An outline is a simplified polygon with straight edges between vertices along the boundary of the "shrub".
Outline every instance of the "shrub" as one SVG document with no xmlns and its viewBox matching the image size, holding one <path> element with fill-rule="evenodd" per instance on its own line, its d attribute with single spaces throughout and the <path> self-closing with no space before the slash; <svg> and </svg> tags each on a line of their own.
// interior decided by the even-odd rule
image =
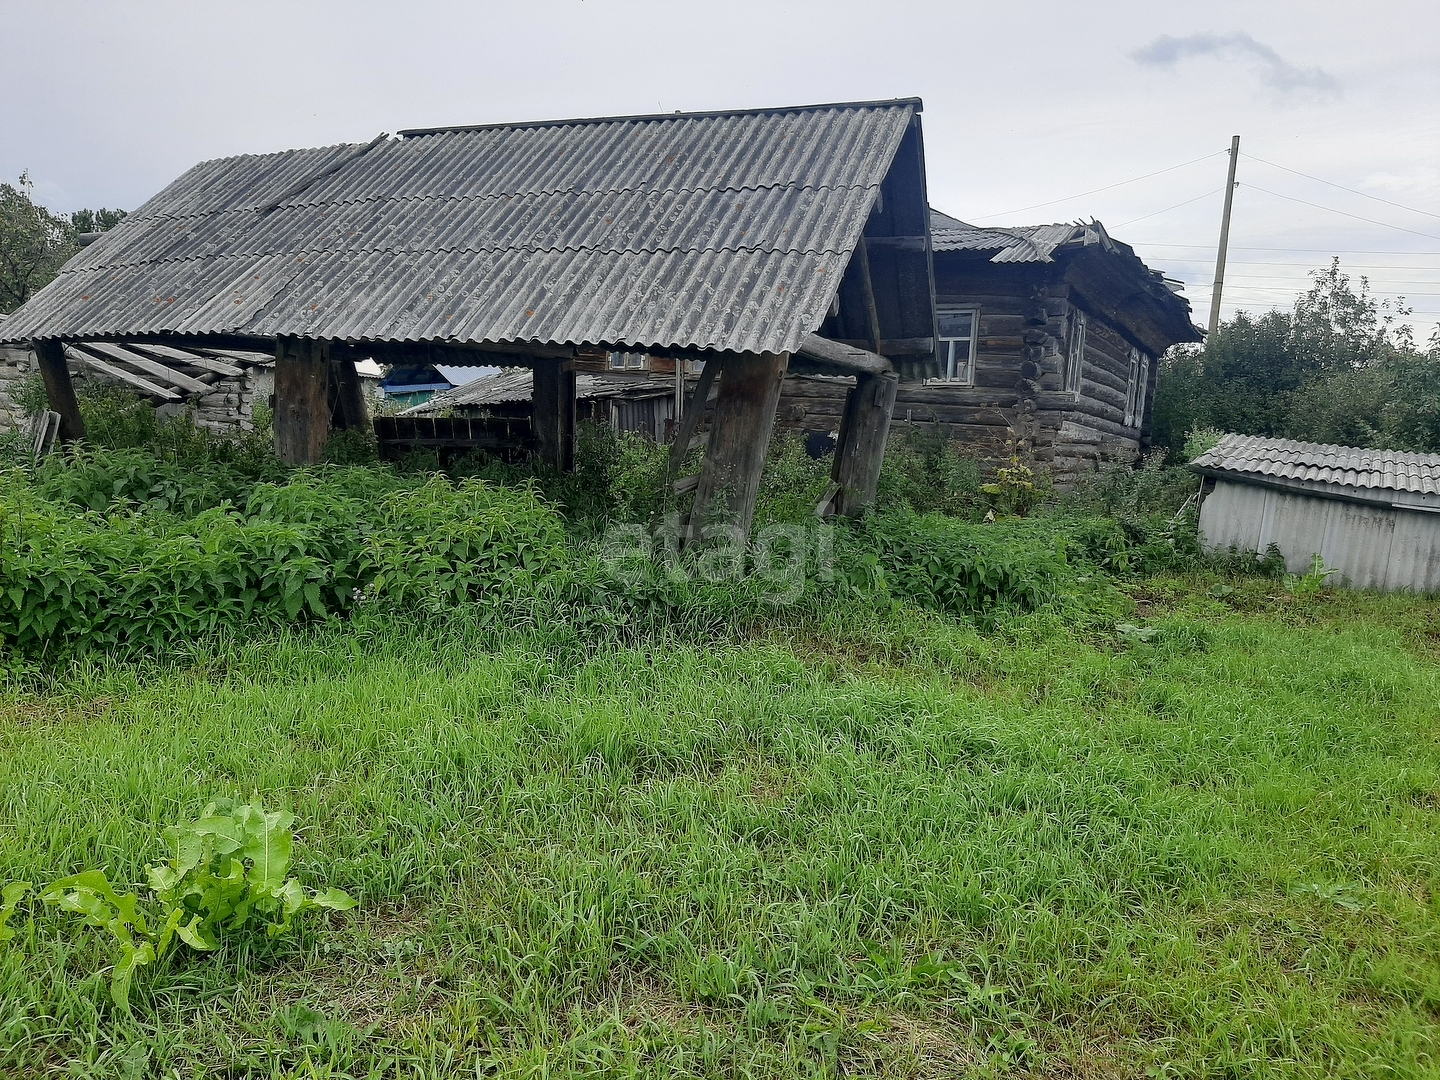
<svg viewBox="0 0 1440 1080">
<path fill-rule="evenodd" d="M 964 453 L 960 443 L 920 429 L 907 428 L 891 435 L 877 488 L 877 506 L 883 510 L 899 510 L 925 514 L 935 512 L 976 521 L 986 512 L 987 504 L 982 492 L 978 461 Z"/>
</svg>

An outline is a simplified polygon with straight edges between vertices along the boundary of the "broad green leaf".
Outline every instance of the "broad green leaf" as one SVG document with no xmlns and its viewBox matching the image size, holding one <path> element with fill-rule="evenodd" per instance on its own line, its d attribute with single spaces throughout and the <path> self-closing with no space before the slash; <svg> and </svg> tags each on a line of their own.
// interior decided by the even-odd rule
<svg viewBox="0 0 1440 1080">
<path fill-rule="evenodd" d="M 154 947 L 147 942 L 138 946 L 122 946 L 122 952 L 114 967 L 112 974 L 111 996 L 116 1005 L 128 1015 L 131 1011 L 129 1003 L 129 992 L 135 970 L 153 962 L 155 958 Z"/>
<path fill-rule="evenodd" d="M 32 887 L 31 883 L 23 881 L 17 881 L 6 884 L 0 892 L 0 942 L 11 940 L 16 934 L 15 930 L 8 927 L 8 920 L 21 899 L 29 893 Z"/>
<path fill-rule="evenodd" d="M 200 951 L 211 951 L 218 947 L 218 943 L 211 934 L 207 932 L 200 915 L 194 915 L 188 924 L 177 926 L 176 933 L 185 943 Z"/>
<path fill-rule="evenodd" d="M 316 893 L 310 902 L 313 906 L 327 909 L 338 910 L 349 910 L 357 906 L 358 902 L 341 889 L 332 887 Z"/>
</svg>

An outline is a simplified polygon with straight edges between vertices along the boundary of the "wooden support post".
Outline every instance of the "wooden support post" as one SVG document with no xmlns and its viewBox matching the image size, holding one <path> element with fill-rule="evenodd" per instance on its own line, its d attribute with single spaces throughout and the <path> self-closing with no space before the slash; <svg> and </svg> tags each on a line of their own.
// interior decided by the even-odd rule
<svg viewBox="0 0 1440 1080">
<path fill-rule="evenodd" d="M 46 392 L 49 409 L 60 415 L 59 438 L 62 442 L 68 443 L 85 438 L 85 429 L 66 362 L 64 344 L 55 340 L 37 340 L 32 343 L 32 348 L 37 358 Z"/>
<path fill-rule="evenodd" d="M 559 471 L 570 471 L 574 464 L 576 413 L 576 377 L 572 360 L 537 358 L 534 363 L 533 401 L 533 422 L 538 456 L 543 463 Z"/>
<path fill-rule="evenodd" d="M 856 375 L 856 385 L 848 392 L 842 416 L 831 479 L 839 486 L 833 504 L 834 512 L 854 518 L 874 502 L 898 389 L 898 376 L 893 373 Z"/>
<path fill-rule="evenodd" d="M 331 357 L 330 361 L 331 369 L 331 379 L 336 395 L 332 424 L 336 430 L 363 430 L 369 427 L 369 417 L 355 363 L 352 359 Z"/>
<path fill-rule="evenodd" d="M 689 523 L 688 534 L 691 538 L 701 537 L 705 527 L 712 524 L 737 525 L 742 534 L 749 532 L 789 354 L 761 353 L 726 359 L 720 377 L 720 385 L 703 467 Z"/>
<path fill-rule="evenodd" d="M 302 465 L 318 463 L 322 458 L 328 438 L 330 414 L 328 394 L 328 348 L 326 343 L 304 338 L 283 337 L 277 339 L 276 350 L 274 423 L 277 455 L 287 464 Z"/>
</svg>

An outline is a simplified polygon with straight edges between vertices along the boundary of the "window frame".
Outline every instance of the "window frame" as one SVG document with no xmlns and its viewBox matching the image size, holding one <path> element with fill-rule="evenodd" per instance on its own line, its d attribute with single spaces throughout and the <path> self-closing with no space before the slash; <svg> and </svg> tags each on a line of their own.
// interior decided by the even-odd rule
<svg viewBox="0 0 1440 1080">
<path fill-rule="evenodd" d="M 639 371 L 646 370 L 646 354 L 642 352 L 611 350 L 608 355 L 609 368 L 612 372 Z"/>
<path fill-rule="evenodd" d="M 963 387 L 974 387 L 978 354 L 978 330 L 981 311 L 979 306 L 971 304 L 942 304 L 936 303 L 937 330 L 935 358 L 943 374 L 929 380 L 930 384 Z M 954 315 L 968 313 L 971 317 L 971 327 L 969 337 L 969 354 L 966 377 L 954 378 L 943 373 L 949 370 L 953 352 L 942 361 L 940 353 L 942 343 L 951 343 L 966 340 L 958 337 L 941 337 L 938 332 L 939 317 L 943 314 Z"/>
<path fill-rule="evenodd" d="M 1127 388 L 1124 426 L 1136 428 L 1143 426 L 1143 421 L 1151 359 L 1150 355 L 1137 347 L 1132 346 L 1129 353 L 1129 373 Z"/>
<path fill-rule="evenodd" d="M 1067 346 L 1064 374 L 1064 386 L 1066 391 L 1078 398 L 1081 392 L 1084 370 L 1084 354 L 1086 346 L 1088 323 L 1088 317 L 1085 311 L 1077 307 L 1072 307 L 1071 311 L 1072 315 L 1069 340 Z"/>
</svg>

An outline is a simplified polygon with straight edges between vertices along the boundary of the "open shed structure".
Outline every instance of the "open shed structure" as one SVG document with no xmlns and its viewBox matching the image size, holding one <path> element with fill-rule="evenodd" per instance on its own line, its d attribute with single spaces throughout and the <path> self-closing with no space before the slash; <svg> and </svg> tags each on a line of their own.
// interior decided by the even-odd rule
<svg viewBox="0 0 1440 1080">
<path fill-rule="evenodd" d="M 836 509 L 852 513 L 872 498 L 899 377 L 934 369 L 934 293 L 919 100 L 894 101 L 414 130 L 370 142 L 214 160 L 196 166 L 66 264 L 60 276 L 4 322 L 0 339 L 32 341 L 65 439 L 84 435 L 64 361 L 64 348 L 109 344 L 196 349 L 264 349 L 275 354 L 276 451 L 292 464 L 318 461 L 330 430 L 368 423 L 353 364 L 362 355 L 393 364 L 524 366 L 534 370 L 535 444 L 542 459 L 561 469 L 573 461 L 576 360 L 614 349 L 705 361 L 700 402 L 718 374 L 718 395 L 691 521 L 724 517 L 748 530 L 783 375 L 793 369 L 854 377 L 836 467 Z M 689 414 L 680 423 L 677 460 L 695 427 Z"/>
</svg>

